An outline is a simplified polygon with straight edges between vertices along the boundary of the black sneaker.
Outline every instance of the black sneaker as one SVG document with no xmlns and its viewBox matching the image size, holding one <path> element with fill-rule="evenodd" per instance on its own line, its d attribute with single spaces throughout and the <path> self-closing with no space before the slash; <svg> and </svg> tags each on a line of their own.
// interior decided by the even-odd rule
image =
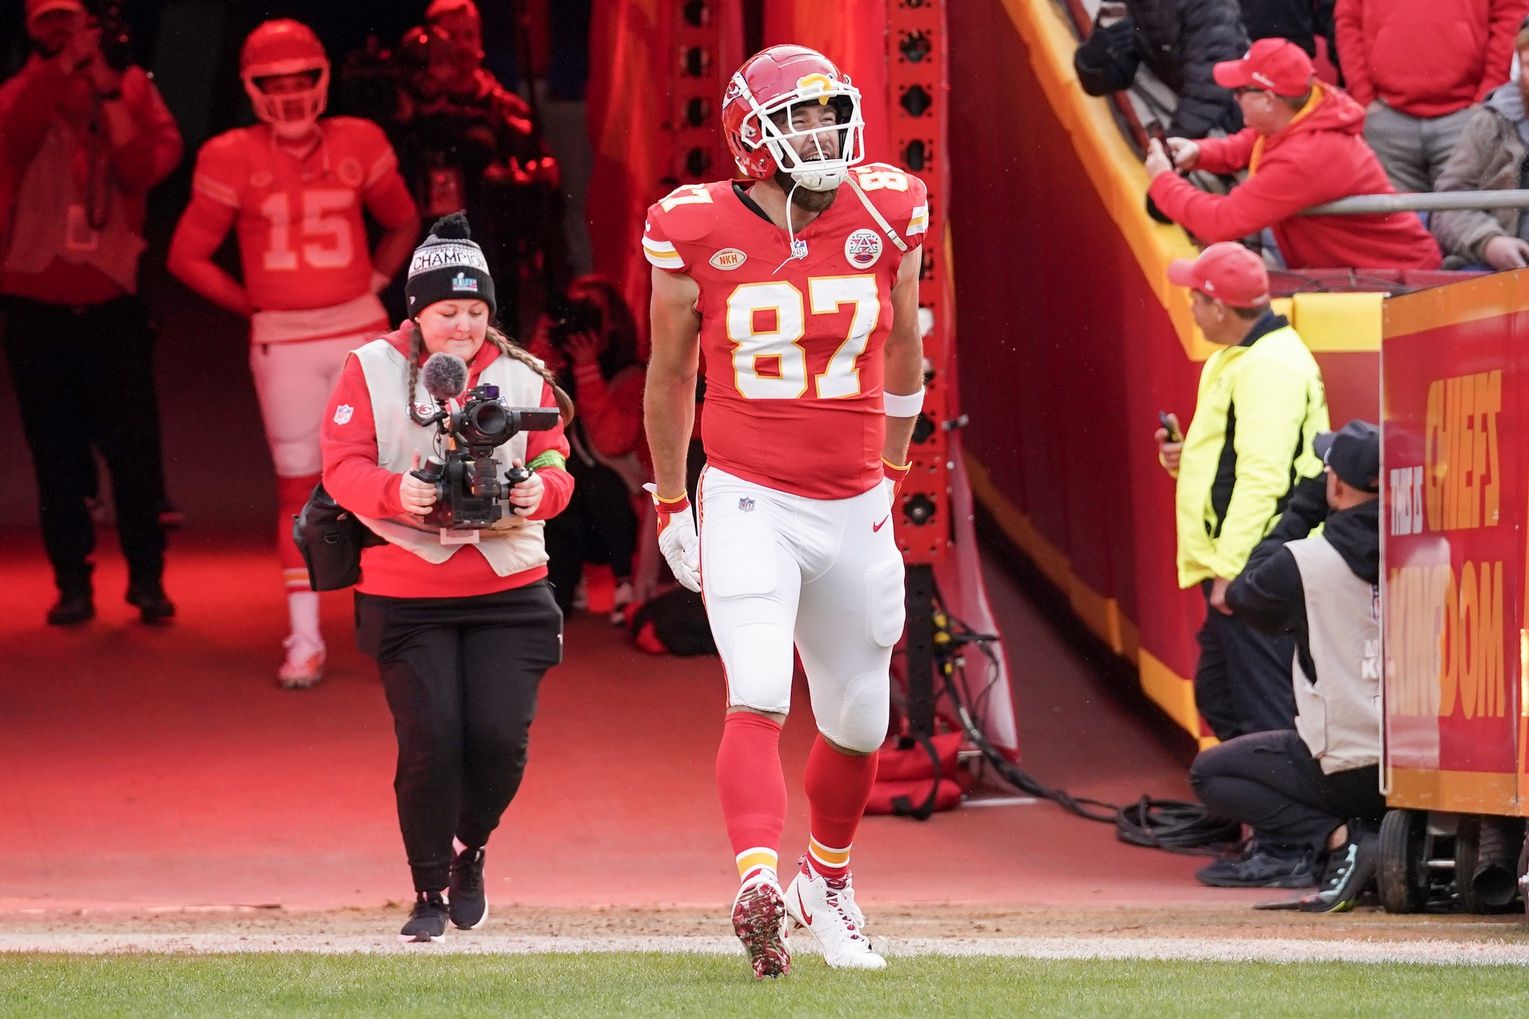
<svg viewBox="0 0 1529 1019">
<path fill-rule="evenodd" d="M 438 942 L 444 940 L 448 916 L 447 907 L 440 892 L 419 892 L 408 920 L 399 933 L 399 940 L 406 943 L 419 943 Z"/>
<path fill-rule="evenodd" d="M 59 599 L 49 610 L 46 616 L 47 624 L 53 626 L 72 626 L 82 624 L 95 618 L 95 611 L 90 591 L 61 593 Z"/>
<path fill-rule="evenodd" d="M 129 587 L 125 599 L 127 603 L 139 608 L 141 622 L 151 625 L 159 625 L 167 623 L 174 617 L 176 609 L 173 603 L 169 600 L 160 584 L 134 584 Z"/>
<path fill-rule="evenodd" d="M 1300 900 L 1300 909 L 1305 912 L 1324 913 L 1345 912 L 1351 910 L 1374 880 L 1376 871 L 1377 836 L 1352 826 L 1348 844 L 1329 853 L 1321 883 L 1317 892 Z"/>
<path fill-rule="evenodd" d="M 460 929 L 469 930 L 481 928 L 487 920 L 488 906 L 483 878 L 485 852 L 482 848 L 467 848 L 455 856 L 450 867 L 449 912 L 452 923 Z"/>
<path fill-rule="evenodd" d="M 1309 887 L 1315 883 L 1316 876 L 1312 868 L 1310 854 L 1302 850 L 1294 853 L 1280 852 L 1253 841 L 1241 857 L 1216 861 L 1199 870 L 1195 876 L 1201 883 L 1214 887 L 1262 887 L 1295 888 Z"/>
</svg>

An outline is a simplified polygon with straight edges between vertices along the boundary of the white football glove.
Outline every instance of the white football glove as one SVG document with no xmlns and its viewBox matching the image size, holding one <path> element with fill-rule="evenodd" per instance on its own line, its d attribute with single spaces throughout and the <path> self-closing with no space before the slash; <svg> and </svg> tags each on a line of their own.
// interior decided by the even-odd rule
<svg viewBox="0 0 1529 1019">
<path fill-rule="evenodd" d="M 652 496 L 657 514 L 657 532 L 659 547 L 677 581 L 685 588 L 700 593 L 701 587 L 698 534 L 688 498 L 667 502 L 659 499 L 653 482 L 642 486 Z"/>
</svg>

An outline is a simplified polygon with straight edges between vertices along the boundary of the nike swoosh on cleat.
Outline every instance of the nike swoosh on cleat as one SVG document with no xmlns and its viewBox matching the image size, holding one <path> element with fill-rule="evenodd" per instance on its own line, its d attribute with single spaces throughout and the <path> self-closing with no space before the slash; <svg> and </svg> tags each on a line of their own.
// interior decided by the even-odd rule
<svg viewBox="0 0 1529 1019">
<path fill-rule="evenodd" d="M 890 515 L 886 516 L 882 521 L 873 525 L 873 533 L 877 533 L 890 519 Z"/>
<path fill-rule="evenodd" d="M 809 927 L 813 924 L 812 916 L 805 905 L 805 903 L 798 888 L 798 900 L 802 915 L 803 923 Z"/>
</svg>

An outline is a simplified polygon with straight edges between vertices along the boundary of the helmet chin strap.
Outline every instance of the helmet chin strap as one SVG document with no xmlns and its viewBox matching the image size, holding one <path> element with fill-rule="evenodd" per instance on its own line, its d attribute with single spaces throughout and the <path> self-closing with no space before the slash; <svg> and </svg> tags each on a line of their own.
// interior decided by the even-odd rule
<svg viewBox="0 0 1529 1019">
<path fill-rule="evenodd" d="M 824 192 L 836 189 L 845 177 L 841 172 L 825 173 L 821 171 L 807 171 L 799 169 L 789 172 L 794 184 L 788 193 L 785 214 L 791 254 L 777 268 L 776 273 L 792 260 L 805 256 L 797 253 L 797 247 L 792 216 L 794 205 L 794 194 L 799 187 L 804 187 L 811 191 Z M 814 132 L 812 139 L 819 160 L 826 158 L 818 135 Z M 797 163 L 801 163 L 801 157 L 797 156 Z M 810 183 L 802 178 L 810 178 Z"/>
</svg>

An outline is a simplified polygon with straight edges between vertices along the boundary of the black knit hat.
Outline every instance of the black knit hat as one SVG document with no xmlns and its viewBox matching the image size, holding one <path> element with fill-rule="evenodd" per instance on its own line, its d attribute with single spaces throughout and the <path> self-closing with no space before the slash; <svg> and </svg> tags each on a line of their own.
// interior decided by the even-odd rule
<svg viewBox="0 0 1529 1019">
<path fill-rule="evenodd" d="M 488 305 L 490 317 L 496 313 L 494 284 L 481 248 L 470 239 L 470 229 L 464 212 L 457 212 L 439 219 L 432 225 L 429 237 L 413 252 L 405 288 L 408 315 L 412 318 L 430 304 L 447 300 L 482 300 Z"/>
</svg>

